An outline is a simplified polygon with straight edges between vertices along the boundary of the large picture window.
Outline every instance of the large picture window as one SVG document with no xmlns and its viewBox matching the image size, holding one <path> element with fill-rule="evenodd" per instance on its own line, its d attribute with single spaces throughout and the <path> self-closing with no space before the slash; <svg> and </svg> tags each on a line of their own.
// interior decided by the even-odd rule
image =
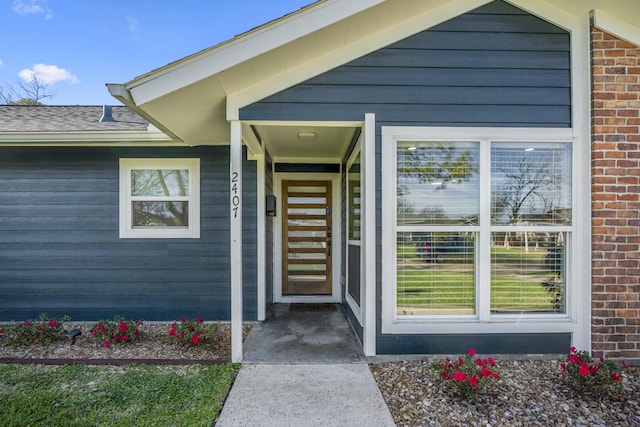
<svg viewBox="0 0 640 427">
<path fill-rule="evenodd" d="M 199 238 L 199 159 L 120 159 L 120 238 Z"/>
<path fill-rule="evenodd" d="M 453 130 L 447 139 L 445 128 L 433 132 L 436 136 L 403 134 L 383 137 L 383 207 L 383 250 L 383 330 L 385 322 L 453 322 L 490 323 L 542 319 L 569 320 L 569 264 L 573 229 L 572 166 L 572 142 L 567 131 L 531 130 L 523 140 L 522 129 L 500 130 L 493 136 L 473 137 L 473 129 Z M 387 249 L 393 249 L 394 257 L 386 257 Z"/>
</svg>

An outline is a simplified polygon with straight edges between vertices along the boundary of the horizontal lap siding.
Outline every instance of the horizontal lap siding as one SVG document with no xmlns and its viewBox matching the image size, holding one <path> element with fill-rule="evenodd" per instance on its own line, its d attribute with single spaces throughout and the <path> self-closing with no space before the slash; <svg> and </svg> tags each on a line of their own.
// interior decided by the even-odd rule
<svg viewBox="0 0 640 427">
<path fill-rule="evenodd" d="M 241 110 L 240 117 L 245 120 L 291 120 L 362 121 L 365 113 L 376 113 L 376 136 L 379 151 L 381 126 L 425 126 L 546 127 L 571 128 L 571 96 L 570 35 L 566 31 L 501 1 L 497 1 L 369 54 L 246 107 Z M 378 297 L 377 353 L 456 353 L 467 349 L 459 346 L 463 340 L 468 347 L 470 337 L 457 335 L 389 335 L 380 333 L 380 302 Z M 523 352 L 565 352 L 570 340 L 570 334 L 534 335 L 504 335 L 483 336 L 475 343 L 481 351 L 510 352 L 517 348 Z M 377 236 L 381 233 L 380 212 L 380 174 L 377 175 Z M 381 160 L 378 150 L 376 166 L 380 171 Z M 377 254 L 383 253 L 378 236 Z M 378 280 L 377 295 L 381 295 L 381 284 Z M 376 271 L 381 272 L 380 257 Z"/>
<path fill-rule="evenodd" d="M 373 112 L 379 122 L 398 125 L 463 126 L 498 126 L 571 127 L 570 36 L 566 31 L 502 2 L 494 3 L 376 51 L 242 109 L 240 118 L 250 120 L 362 120 L 364 113 Z"/>
<path fill-rule="evenodd" d="M 211 320 L 228 320 L 230 316 L 228 147 L 182 149 L 178 148 L 119 149 L 93 148 L 0 148 L 0 321 L 33 318 L 44 312 L 51 316 L 70 315 L 73 320 L 96 320 L 117 315 L 150 320 L 166 320 L 198 316 Z M 201 158 L 201 239 L 119 239 L 119 161 L 121 157 L 190 157 Z M 255 200 L 255 193 L 250 190 L 255 182 L 255 168 L 252 161 L 245 168 L 245 236 L 245 303 L 245 318 L 255 319 Z"/>
</svg>

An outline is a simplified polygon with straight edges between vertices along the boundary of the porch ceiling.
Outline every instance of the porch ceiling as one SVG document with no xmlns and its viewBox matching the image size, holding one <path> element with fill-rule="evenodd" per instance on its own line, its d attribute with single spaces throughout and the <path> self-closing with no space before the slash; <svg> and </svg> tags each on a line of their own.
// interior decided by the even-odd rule
<svg viewBox="0 0 640 427">
<path fill-rule="evenodd" d="M 315 161 L 339 161 L 343 158 L 357 128 L 358 127 L 345 127 L 310 125 L 302 124 L 298 125 L 293 124 L 280 126 L 272 125 L 256 125 L 255 128 L 272 158 L 275 162 L 301 162 L 308 161 L 311 157 Z"/>
</svg>

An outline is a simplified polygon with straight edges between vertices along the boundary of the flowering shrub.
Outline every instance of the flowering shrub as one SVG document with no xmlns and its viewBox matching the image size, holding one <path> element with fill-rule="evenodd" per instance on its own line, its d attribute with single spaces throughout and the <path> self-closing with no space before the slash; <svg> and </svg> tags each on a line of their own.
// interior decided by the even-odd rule
<svg viewBox="0 0 640 427">
<path fill-rule="evenodd" d="M 470 348 L 467 354 L 455 360 L 451 360 L 447 358 L 443 361 L 437 361 L 432 363 L 432 368 L 439 372 L 441 378 L 453 385 L 459 393 L 477 403 L 479 395 L 483 389 L 489 382 L 501 380 L 497 369 L 495 360 L 491 357 L 484 359 L 479 357 L 474 359 L 476 353 L 474 349 Z"/>
<path fill-rule="evenodd" d="M 180 323 L 174 322 L 169 331 L 169 339 L 177 344 L 194 346 L 202 344 L 210 340 L 219 328 L 218 324 L 205 324 L 203 318 L 198 317 L 194 319 L 190 319 L 182 318 Z"/>
<path fill-rule="evenodd" d="M 47 346 L 56 340 L 63 339 L 64 335 L 63 323 L 70 320 L 69 316 L 65 316 L 60 320 L 54 318 L 49 319 L 46 314 L 40 314 L 40 321 L 34 321 L 28 320 L 22 323 L 6 327 L 6 335 L 8 336 L 10 344 L 14 346 L 24 346 L 32 344 L 39 344 Z M 5 335 L 4 331 L 0 334 Z"/>
<path fill-rule="evenodd" d="M 608 396 L 614 398 L 619 398 L 623 397 L 623 388 L 621 372 L 627 368 L 625 362 L 618 363 L 601 357 L 599 362 L 594 362 L 587 351 L 578 351 L 575 347 L 571 347 L 570 352 L 566 359 L 560 360 L 560 367 L 562 371 L 562 378 L 571 382 L 581 391 L 591 392 L 595 394 Z"/>
<path fill-rule="evenodd" d="M 117 316 L 113 321 L 100 321 L 93 326 L 90 331 L 94 337 L 96 337 L 101 342 L 104 347 L 108 347 L 114 344 L 131 342 L 139 339 L 141 335 L 139 327 L 143 324 L 143 320 L 127 321 Z"/>
</svg>

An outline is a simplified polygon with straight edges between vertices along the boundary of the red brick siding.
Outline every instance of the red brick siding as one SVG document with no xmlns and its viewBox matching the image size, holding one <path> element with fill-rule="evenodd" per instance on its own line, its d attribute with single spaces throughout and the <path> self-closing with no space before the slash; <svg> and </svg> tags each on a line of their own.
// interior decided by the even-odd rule
<svg viewBox="0 0 640 427">
<path fill-rule="evenodd" d="M 640 358 L 640 154 L 640 48 L 594 28 L 592 32 L 592 280 L 592 349 L 595 356 L 631 358 Z"/>
</svg>

